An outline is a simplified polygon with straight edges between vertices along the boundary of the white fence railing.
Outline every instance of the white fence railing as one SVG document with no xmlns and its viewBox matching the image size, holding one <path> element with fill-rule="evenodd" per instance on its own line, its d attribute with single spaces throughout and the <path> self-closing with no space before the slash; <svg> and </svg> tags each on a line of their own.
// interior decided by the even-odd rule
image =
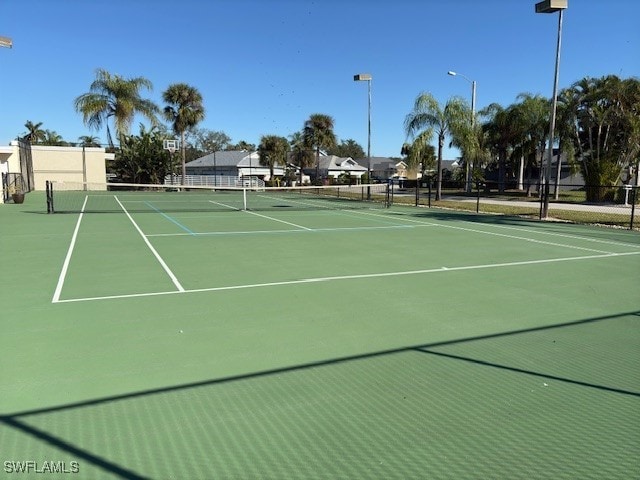
<svg viewBox="0 0 640 480">
<path fill-rule="evenodd" d="M 237 187 L 260 188 L 265 188 L 265 182 L 261 179 L 257 177 L 247 177 L 220 175 L 186 175 L 184 185 L 190 186 L 225 187 Z M 181 175 L 167 175 L 164 180 L 164 185 L 181 185 Z"/>
</svg>

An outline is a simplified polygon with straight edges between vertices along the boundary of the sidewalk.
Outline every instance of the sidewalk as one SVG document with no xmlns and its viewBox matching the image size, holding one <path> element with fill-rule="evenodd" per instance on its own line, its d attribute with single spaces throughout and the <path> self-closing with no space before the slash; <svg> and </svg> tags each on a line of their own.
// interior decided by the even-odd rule
<svg viewBox="0 0 640 480">
<path fill-rule="evenodd" d="M 629 216 L 631 211 L 631 205 L 624 205 L 612 204 L 608 205 L 588 204 L 549 202 L 549 210 L 561 210 L 584 211 L 617 214 Z M 521 207 L 535 208 L 539 208 L 540 204 L 540 200 L 532 201 L 506 200 L 497 200 L 480 197 L 480 203 L 488 204 L 509 205 Z M 456 196 L 442 196 L 443 200 L 457 201 L 474 203 L 478 202 L 476 198 Z M 636 208 L 635 216 L 640 215 L 640 207 Z"/>
</svg>

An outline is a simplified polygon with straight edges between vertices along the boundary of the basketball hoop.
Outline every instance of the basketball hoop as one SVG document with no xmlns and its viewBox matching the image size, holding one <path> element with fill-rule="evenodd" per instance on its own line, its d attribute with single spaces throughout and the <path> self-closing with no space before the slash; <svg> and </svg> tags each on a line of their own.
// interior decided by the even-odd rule
<svg viewBox="0 0 640 480">
<path fill-rule="evenodd" d="M 175 153 L 177 151 L 178 147 L 178 140 L 172 139 L 167 139 L 163 140 L 163 149 L 167 150 L 171 154 Z"/>
</svg>

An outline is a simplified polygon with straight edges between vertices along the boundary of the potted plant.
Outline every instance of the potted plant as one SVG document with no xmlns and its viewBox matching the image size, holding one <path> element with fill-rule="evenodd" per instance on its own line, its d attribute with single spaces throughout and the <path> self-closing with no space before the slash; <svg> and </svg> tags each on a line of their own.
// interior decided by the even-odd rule
<svg viewBox="0 0 640 480">
<path fill-rule="evenodd" d="M 14 204 L 22 204 L 24 201 L 25 195 L 22 181 L 17 181 L 20 179 L 15 179 L 17 180 L 9 185 L 9 193 L 12 199 Z"/>
</svg>

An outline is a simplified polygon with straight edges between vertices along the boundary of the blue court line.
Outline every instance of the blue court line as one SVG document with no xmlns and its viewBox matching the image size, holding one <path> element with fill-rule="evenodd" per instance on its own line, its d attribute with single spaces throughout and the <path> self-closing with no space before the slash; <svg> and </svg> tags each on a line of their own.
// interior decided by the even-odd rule
<svg viewBox="0 0 640 480">
<path fill-rule="evenodd" d="M 191 235 L 195 235 L 197 234 L 170 216 L 166 214 L 147 201 L 143 202 L 151 208 L 176 225 Z"/>
</svg>

